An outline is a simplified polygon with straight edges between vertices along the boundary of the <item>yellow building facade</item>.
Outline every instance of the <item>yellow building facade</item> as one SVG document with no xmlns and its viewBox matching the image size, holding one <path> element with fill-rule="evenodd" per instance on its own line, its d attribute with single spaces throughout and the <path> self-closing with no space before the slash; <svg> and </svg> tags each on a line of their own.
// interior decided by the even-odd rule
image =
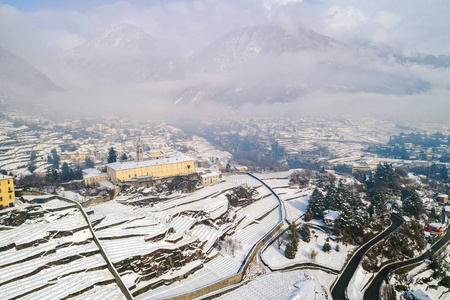
<svg viewBox="0 0 450 300">
<path fill-rule="evenodd" d="M 145 177 L 159 178 L 191 174 L 197 172 L 197 168 L 193 159 L 183 155 L 174 157 L 158 159 L 154 159 L 145 161 L 136 161 L 118 162 L 107 164 L 107 173 L 113 183 L 129 180 L 134 178 Z"/>
<path fill-rule="evenodd" d="M 100 171 L 93 168 L 89 168 L 91 169 L 86 169 L 82 170 L 83 176 L 83 178 L 85 186 L 93 186 L 98 184 L 102 181 L 104 181 L 108 180 L 108 175 L 105 173 L 100 172 Z"/>
<path fill-rule="evenodd" d="M 13 177 L 4 175 L 0 175 L 0 209 L 2 209 L 8 207 L 13 207 L 15 204 L 15 199 L 14 184 Z"/>
</svg>

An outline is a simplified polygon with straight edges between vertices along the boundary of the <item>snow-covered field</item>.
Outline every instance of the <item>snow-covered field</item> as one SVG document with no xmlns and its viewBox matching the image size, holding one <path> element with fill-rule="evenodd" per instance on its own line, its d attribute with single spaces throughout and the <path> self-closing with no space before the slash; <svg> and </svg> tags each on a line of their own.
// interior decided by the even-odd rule
<svg viewBox="0 0 450 300">
<path fill-rule="evenodd" d="M 286 211 L 286 216 L 287 220 L 291 221 L 296 220 L 303 215 L 304 215 L 307 209 L 309 198 L 313 191 L 313 187 L 307 187 L 301 189 L 297 187 L 290 187 L 289 182 L 290 178 L 290 174 L 298 170 L 289 170 L 289 171 L 273 173 L 255 173 L 254 175 L 261 180 L 276 192 L 280 199 L 280 200 L 284 202 L 284 206 Z"/>
<path fill-rule="evenodd" d="M 102 220 L 94 228 L 110 259 L 115 263 L 137 256 L 147 256 L 162 250 L 171 252 L 182 247 L 187 247 L 199 241 L 204 244 L 200 250 L 204 253 L 212 252 L 205 258 L 214 257 L 209 262 L 195 261 L 181 266 L 176 270 L 172 269 L 155 278 L 145 280 L 140 272 L 128 272 L 122 275 L 132 292 L 162 279 L 171 279 L 188 272 L 196 266 L 202 267 L 185 279 L 167 286 L 161 286 L 138 296 L 141 299 L 159 298 L 190 291 L 236 273 L 253 245 L 281 221 L 278 201 L 260 182 L 247 175 L 233 175 L 227 177 L 225 182 L 203 188 L 191 194 L 181 194 L 171 199 L 147 205 L 135 206 L 125 200 L 127 196 L 119 197 L 120 203 L 115 200 L 91 206 L 94 213 L 90 215 L 91 221 Z M 231 209 L 234 222 L 215 222 L 231 211 L 225 194 L 233 188 L 243 184 L 254 187 L 258 193 L 255 202 L 243 207 Z M 226 244 L 217 249 L 213 246 L 224 233 L 229 236 Z"/>
<path fill-rule="evenodd" d="M 347 288 L 347 295 L 349 299 L 350 300 L 358 300 L 363 298 L 365 290 L 367 287 L 366 285 L 372 276 L 373 274 L 363 269 L 361 262 L 360 263 L 354 273 L 352 279 L 351 279 Z"/>
<path fill-rule="evenodd" d="M 78 209 L 68 206 L 68 203 L 58 200 L 53 200 L 36 207 L 27 218 L 24 223 L 11 229 L 1 231 L 0 238 L 0 247 L 6 247 L 1 251 L 2 257 L 0 264 L 0 299 L 8 299 L 18 297 L 25 299 L 56 299 L 66 297 L 72 294 L 82 292 L 78 297 L 93 299 L 124 299 L 123 295 L 116 283 L 96 245 L 92 240 L 92 236 L 82 215 Z M 81 291 L 93 287 L 88 296 Z M 51 212 L 45 209 L 61 208 L 61 211 Z M 28 205 L 21 205 L 21 209 L 26 209 Z M 4 214 L 0 218 L 4 219 L 8 215 Z M 12 210 L 8 213 L 13 213 L 18 210 Z"/>
<path fill-rule="evenodd" d="M 336 277 L 336 276 L 321 271 L 309 270 L 303 271 L 273 272 L 256 278 L 237 289 L 227 293 L 218 298 L 223 300 L 246 299 L 297 299 L 301 300 L 318 299 L 324 300 L 331 299 L 331 295 L 328 289 Z"/>
<path fill-rule="evenodd" d="M 298 250 L 294 259 L 290 259 L 286 258 L 284 253 L 286 248 L 287 242 L 286 233 L 283 239 L 283 243 L 279 250 L 276 243 L 271 243 L 262 254 L 262 258 L 271 268 L 276 269 L 287 267 L 287 266 L 299 263 L 308 263 L 312 262 L 316 264 L 336 270 L 340 270 L 345 263 L 347 258 L 347 255 L 357 247 L 353 246 L 346 246 L 340 243 L 339 242 L 340 251 L 336 252 L 336 245 L 337 243 L 330 240 L 331 249 L 329 253 L 323 252 L 322 248 L 327 238 L 327 234 L 317 229 L 312 228 L 311 232 L 311 241 L 307 243 L 301 240 L 299 241 Z M 311 260 L 311 253 L 312 249 L 318 253 L 315 260 Z M 317 235 L 317 241 L 314 236 Z M 313 229 L 316 233 L 312 233 Z"/>
</svg>

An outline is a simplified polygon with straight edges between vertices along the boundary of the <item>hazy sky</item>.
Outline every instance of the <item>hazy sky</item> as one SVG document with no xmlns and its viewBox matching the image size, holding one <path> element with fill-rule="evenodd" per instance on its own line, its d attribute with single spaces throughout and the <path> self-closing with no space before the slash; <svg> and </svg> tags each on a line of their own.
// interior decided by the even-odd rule
<svg viewBox="0 0 450 300">
<path fill-rule="evenodd" d="M 67 87 L 68 82 L 76 82 L 68 73 L 64 60 L 67 51 L 96 37 L 113 24 L 125 21 L 138 25 L 154 37 L 175 43 L 188 56 L 202 49 L 219 37 L 235 29 L 253 25 L 275 24 L 290 32 L 294 32 L 300 27 L 307 28 L 349 44 L 361 41 L 380 46 L 390 46 L 407 54 L 416 52 L 450 55 L 450 36 L 447 31 L 450 26 L 450 1 L 446 0 L 252 0 L 222 0 L 162 1 L 50 0 L 9 0 L 0 0 L 0 46 L 23 58 L 45 73 L 58 84 Z M 344 94 L 332 95 L 319 91 L 305 97 L 298 103 L 281 106 L 280 113 L 294 110 L 288 105 L 312 110 L 326 103 L 340 103 L 339 109 L 345 110 L 357 101 L 362 110 L 374 106 L 374 102 L 383 103 L 401 103 L 393 109 L 400 111 L 405 103 L 414 103 L 412 110 L 420 111 L 423 103 L 433 103 L 441 111 L 449 105 L 441 99 L 448 99 L 449 82 L 447 70 L 432 70 L 428 68 L 391 65 L 385 63 L 371 62 L 370 72 L 392 72 L 393 76 L 413 76 L 433 83 L 433 88 L 429 93 L 416 96 L 388 96 Z M 165 87 L 168 91 L 174 83 L 164 83 L 164 85 L 151 85 L 143 88 L 145 96 L 151 93 L 158 95 Z M 106 87 L 103 91 L 99 86 L 96 100 L 102 103 L 110 98 Z M 124 98 L 136 88 L 127 86 L 119 95 Z M 271 111 L 271 107 L 266 104 L 251 109 L 255 111 Z M 141 94 L 131 98 L 136 101 L 147 101 Z M 311 61 L 316 61 L 319 65 L 322 61 L 311 56 Z M 72 98 L 84 97 L 81 91 Z M 157 103 L 156 96 L 149 102 Z M 371 100 L 357 100 L 362 98 Z"/>
<path fill-rule="evenodd" d="M 450 0 L 383 0 L 375 1 L 353 0 L 278 0 L 180 1 L 156 1 L 54 0 L 26 0 L 0 0 L 0 44 L 4 47 L 26 56 L 28 51 L 26 43 L 33 44 L 45 51 L 67 50 L 78 44 L 99 34 L 110 25 L 122 21 L 131 21 L 141 26 L 155 36 L 176 40 L 193 50 L 236 28 L 270 22 L 289 27 L 301 26 L 313 29 L 321 33 L 346 42 L 358 39 L 363 39 L 380 44 L 387 44 L 408 51 L 417 51 L 450 54 L 450 36 L 447 31 L 450 26 Z M 39 41 L 46 43 L 39 46 Z"/>
</svg>

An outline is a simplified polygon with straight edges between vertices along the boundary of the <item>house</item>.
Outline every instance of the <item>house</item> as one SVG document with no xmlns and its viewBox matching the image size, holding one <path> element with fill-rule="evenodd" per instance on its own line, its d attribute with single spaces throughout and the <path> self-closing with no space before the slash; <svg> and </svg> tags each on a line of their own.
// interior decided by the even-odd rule
<svg viewBox="0 0 450 300">
<path fill-rule="evenodd" d="M 1 174 L 0 175 L 0 209 L 6 208 L 9 207 L 14 207 L 15 205 L 15 198 L 14 183 L 13 178 L 14 177 Z"/>
<path fill-rule="evenodd" d="M 98 170 L 93 168 L 88 168 L 90 169 L 84 169 L 82 170 L 83 178 L 85 186 L 91 186 L 99 184 L 102 181 L 108 180 L 108 175 Z"/>
<path fill-rule="evenodd" d="M 339 212 L 331 210 L 325 210 L 324 212 L 324 216 L 323 220 L 326 225 L 329 226 L 334 226 L 335 222 L 339 217 L 340 216 Z"/>
<path fill-rule="evenodd" d="M 425 231 L 430 232 L 432 234 L 439 236 L 441 236 L 443 231 L 443 227 L 442 224 L 438 223 L 430 223 L 425 227 Z"/>
<path fill-rule="evenodd" d="M 443 204 L 447 204 L 448 200 L 448 195 L 446 194 L 439 194 L 436 196 L 436 200 L 440 203 Z"/>
<path fill-rule="evenodd" d="M 222 178 L 222 173 L 219 171 L 213 171 L 208 173 L 202 174 L 200 175 L 201 183 L 204 187 L 205 186 L 220 182 Z"/>
<path fill-rule="evenodd" d="M 423 290 L 419 289 L 413 292 L 405 292 L 405 297 L 406 299 L 417 300 L 431 300 L 431 299 Z"/>
</svg>

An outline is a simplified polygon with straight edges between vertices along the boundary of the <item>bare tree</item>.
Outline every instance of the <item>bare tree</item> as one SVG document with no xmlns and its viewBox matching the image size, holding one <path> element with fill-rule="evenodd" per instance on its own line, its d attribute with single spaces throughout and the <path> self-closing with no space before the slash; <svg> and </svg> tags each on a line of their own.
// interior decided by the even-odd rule
<svg viewBox="0 0 450 300">
<path fill-rule="evenodd" d="M 313 249 L 311 249 L 310 256 L 311 261 L 314 262 L 315 262 L 316 258 L 318 254 L 318 252 Z"/>
<path fill-rule="evenodd" d="M 281 246 L 283 242 L 283 240 L 282 235 L 280 235 L 276 238 L 275 242 L 278 247 L 279 250 Z"/>
</svg>

